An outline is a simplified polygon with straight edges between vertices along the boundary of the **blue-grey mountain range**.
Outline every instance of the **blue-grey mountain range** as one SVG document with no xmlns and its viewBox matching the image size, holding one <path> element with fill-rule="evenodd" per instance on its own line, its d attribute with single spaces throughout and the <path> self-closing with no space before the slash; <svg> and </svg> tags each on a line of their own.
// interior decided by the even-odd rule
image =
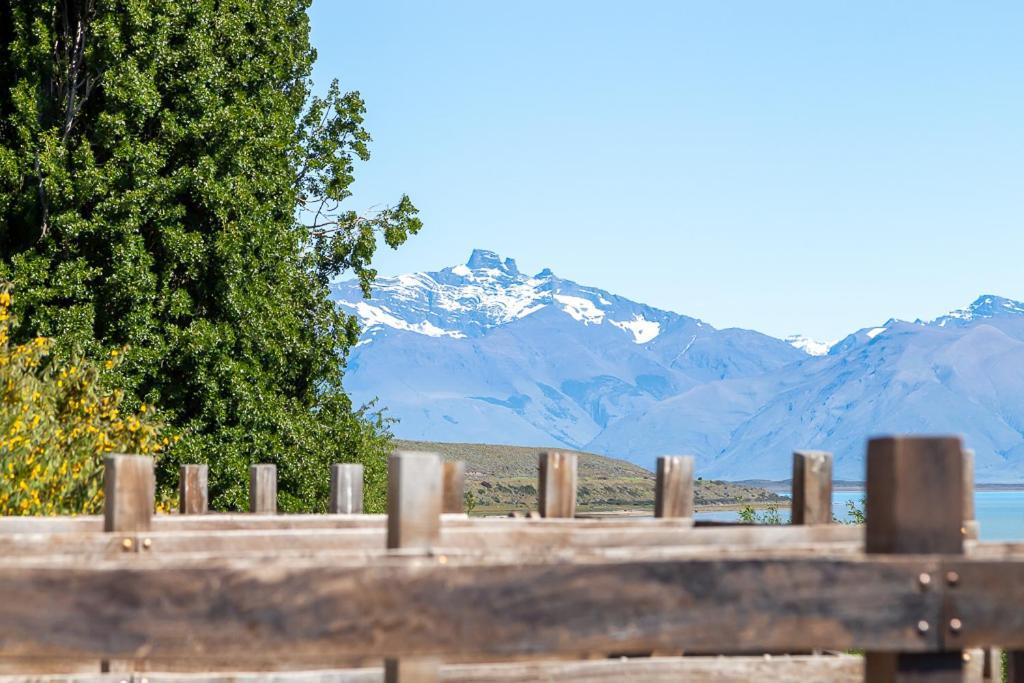
<svg viewBox="0 0 1024 683">
<path fill-rule="evenodd" d="M 600 289 L 561 279 L 547 269 L 532 276 L 520 273 L 514 261 L 477 249 L 465 265 L 375 280 L 372 298 L 364 299 L 354 280 L 332 286 L 337 305 L 359 317 L 364 331 L 347 364 L 346 387 L 357 403 L 377 398 L 399 422 L 393 427 L 397 436 L 410 439 L 569 447 L 620 457 L 650 468 L 661 454 L 694 454 L 700 475 L 726 479 L 786 479 L 795 447 L 833 451 L 837 478 L 862 479 L 865 439 L 871 435 L 890 433 L 960 433 L 975 451 L 978 481 L 1024 482 L 1024 303 L 983 294 L 968 307 L 930 321 L 892 321 L 858 331 L 831 345 L 800 337 L 781 340 L 747 329 L 717 329 L 697 319 L 638 303 Z"/>
</svg>

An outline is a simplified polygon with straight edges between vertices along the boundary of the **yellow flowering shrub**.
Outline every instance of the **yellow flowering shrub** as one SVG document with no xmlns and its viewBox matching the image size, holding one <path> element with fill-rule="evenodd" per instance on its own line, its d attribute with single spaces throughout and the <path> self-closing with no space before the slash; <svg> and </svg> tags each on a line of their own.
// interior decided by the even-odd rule
<svg viewBox="0 0 1024 683">
<path fill-rule="evenodd" d="M 103 509 L 103 455 L 113 452 L 157 455 L 174 441 L 151 406 L 141 405 L 137 413 L 127 414 L 122 411 L 123 392 L 104 388 L 100 382 L 101 374 L 118 364 L 121 354 L 116 350 L 101 364 L 83 361 L 60 362 L 50 357 L 51 341 L 41 336 L 25 344 L 11 344 L 11 333 L 15 322 L 12 316 L 10 290 L 2 290 L 0 294 L 0 515 L 39 515 L 95 513 Z"/>
</svg>

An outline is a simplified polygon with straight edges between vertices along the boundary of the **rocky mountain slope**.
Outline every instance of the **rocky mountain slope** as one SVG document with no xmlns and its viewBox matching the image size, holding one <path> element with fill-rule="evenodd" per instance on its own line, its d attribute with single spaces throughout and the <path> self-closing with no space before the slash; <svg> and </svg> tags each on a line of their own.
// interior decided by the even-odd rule
<svg viewBox="0 0 1024 683">
<path fill-rule="evenodd" d="M 861 330 L 830 346 L 801 337 L 780 340 L 747 329 L 718 329 L 691 317 L 650 307 L 543 271 L 532 276 L 520 273 L 514 261 L 477 249 L 466 264 L 432 272 L 377 279 L 372 299 L 364 301 L 355 282 L 340 283 L 333 288 L 339 307 L 360 317 L 365 332 L 349 361 L 345 384 L 357 402 L 377 397 L 399 421 L 395 434 L 408 439 L 566 447 L 626 458 L 648 468 L 661 453 L 696 454 L 700 475 L 726 479 L 787 478 L 793 447 L 822 448 L 836 453 L 836 477 L 862 479 L 864 439 L 871 434 L 902 432 L 961 432 L 976 451 L 979 480 L 1024 481 L 1024 303 L 983 295 L 970 306 L 933 321 L 894 321 Z"/>
</svg>

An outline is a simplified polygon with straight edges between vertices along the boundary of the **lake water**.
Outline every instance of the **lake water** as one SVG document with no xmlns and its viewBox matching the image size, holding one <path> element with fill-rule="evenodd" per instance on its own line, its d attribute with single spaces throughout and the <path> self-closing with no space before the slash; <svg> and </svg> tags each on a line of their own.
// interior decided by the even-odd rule
<svg viewBox="0 0 1024 683">
<path fill-rule="evenodd" d="M 975 495 L 975 515 L 980 527 L 980 539 L 987 541 L 1017 541 L 1024 540 L 1024 491 L 977 491 Z M 847 502 L 854 501 L 861 509 L 865 493 L 861 491 L 835 491 L 833 495 L 833 514 L 840 519 L 848 519 Z M 721 512 L 701 512 L 696 514 L 697 519 L 728 521 L 738 520 L 738 511 L 723 511 Z M 780 515 L 785 523 L 789 517 L 789 510 L 780 510 Z"/>
</svg>

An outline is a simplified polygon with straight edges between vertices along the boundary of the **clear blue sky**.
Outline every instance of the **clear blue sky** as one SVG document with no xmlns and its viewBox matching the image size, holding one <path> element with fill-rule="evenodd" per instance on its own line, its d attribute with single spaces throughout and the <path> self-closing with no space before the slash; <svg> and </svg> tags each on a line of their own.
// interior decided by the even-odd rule
<svg viewBox="0 0 1024 683">
<path fill-rule="evenodd" d="M 697 2 L 489 1 L 350 2 L 315 0 L 311 16 L 320 88 L 334 77 L 366 98 L 373 159 L 359 167 L 353 209 L 393 201 L 406 191 L 420 209 L 426 228 L 398 252 L 382 253 L 377 265 L 382 274 L 436 269 L 464 261 L 474 246 L 516 258 L 524 271 L 551 267 L 555 274 L 723 326 L 743 326 L 779 336 L 798 332 L 828 340 L 892 317 L 929 318 L 967 304 L 981 292 L 1024 298 L 1024 2 L 711 1 Z"/>
</svg>

